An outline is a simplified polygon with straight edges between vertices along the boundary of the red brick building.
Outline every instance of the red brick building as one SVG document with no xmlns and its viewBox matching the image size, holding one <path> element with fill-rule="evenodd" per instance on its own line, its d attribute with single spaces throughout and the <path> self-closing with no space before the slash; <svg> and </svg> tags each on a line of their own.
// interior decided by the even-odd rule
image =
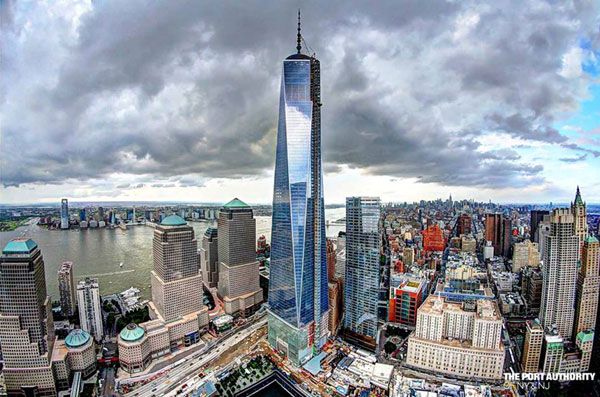
<svg viewBox="0 0 600 397">
<path fill-rule="evenodd" d="M 423 236 L 423 251 L 444 251 L 446 244 L 445 238 L 444 240 L 443 232 L 440 227 L 436 224 L 432 225 L 422 232 Z"/>
<path fill-rule="evenodd" d="M 417 310 L 424 299 L 427 282 L 423 279 L 411 277 L 407 277 L 402 279 L 399 285 L 391 288 L 391 295 L 389 303 L 389 321 L 409 326 L 416 326 Z"/>
</svg>

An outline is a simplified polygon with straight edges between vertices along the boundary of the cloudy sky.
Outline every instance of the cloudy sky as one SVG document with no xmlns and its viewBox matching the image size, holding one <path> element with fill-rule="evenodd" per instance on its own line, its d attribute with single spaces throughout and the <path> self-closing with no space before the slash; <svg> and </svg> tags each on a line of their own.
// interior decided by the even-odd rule
<svg viewBox="0 0 600 397">
<path fill-rule="evenodd" d="M 0 132 L 0 203 L 55 201 L 62 196 L 79 201 L 106 200 L 139 200 L 224 201 L 236 196 L 253 203 L 271 202 L 281 60 L 294 51 L 297 7 L 302 7 L 304 40 L 322 61 L 323 151 L 326 202 L 339 203 L 348 195 L 380 195 L 384 201 L 409 201 L 449 196 L 506 202 L 557 202 L 571 199 L 578 183 L 587 202 L 600 202 L 600 8 L 597 0 L 565 1 L 360 1 L 206 1 L 1 1 Z"/>
</svg>

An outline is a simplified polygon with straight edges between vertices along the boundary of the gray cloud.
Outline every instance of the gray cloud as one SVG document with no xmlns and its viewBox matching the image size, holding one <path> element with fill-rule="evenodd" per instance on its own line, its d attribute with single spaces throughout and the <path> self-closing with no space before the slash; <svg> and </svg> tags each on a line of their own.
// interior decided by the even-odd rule
<svg viewBox="0 0 600 397">
<path fill-rule="evenodd" d="M 587 154 L 584 154 L 576 157 L 564 158 L 560 158 L 559 160 L 563 162 L 570 163 L 574 163 L 584 161 L 587 159 Z"/>
<path fill-rule="evenodd" d="M 226 2 L 96 2 L 80 15 L 74 8 L 53 11 L 61 17 L 46 16 L 42 4 L 28 6 L 8 1 L 2 3 L 2 46 L 6 53 L 1 82 L 3 133 L 1 164 L 4 187 L 30 183 L 58 183 L 68 178 L 93 180 L 114 172 L 139 175 L 128 187 L 202 186 L 209 177 L 235 178 L 262 174 L 273 166 L 281 60 L 295 49 L 295 2 Z M 332 2 L 303 4 L 305 39 L 322 60 L 323 112 L 323 157 L 327 170 L 338 173 L 341 165 L 361 168 L 373 174 L 407 177 L 454 186 L 522 186 L 543 181 L 542 166 L 523 159 L 516 150 L 483 148 L 481 141 L 486 135 L 501 132 L 526 141 L 536 141 L 598 156 L 598 151 L 577 146 L 553 127 L 555 113 L 572 111 L 586 94 L 588 78 L 562 74 L 563 59 L 582 36 L 598 41 L 597 4 L 592 1 L 558 5 L 544 2 L 414 2 Z M 32 23 L 27 31 L 21 26 L 28 18 Z"/>
</svg>

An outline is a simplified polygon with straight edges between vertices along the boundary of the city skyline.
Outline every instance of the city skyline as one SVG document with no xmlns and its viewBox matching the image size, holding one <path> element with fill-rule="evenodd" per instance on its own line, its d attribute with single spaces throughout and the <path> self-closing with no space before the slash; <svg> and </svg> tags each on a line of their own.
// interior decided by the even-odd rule
<svg viewBox="0 0 600 397">
<path fill-rule="evenodd" d="M 219 5 L 226 12 L 217 12 L 214 5 L 156 4 L 142 9 L 134 1 L 118 7 L 106 3 L 26 4 L 7 1 L 1 4 L 4 55 L 2 153 L 0 182 L 3 203 L 46 202 L 65 197 L 84 200 L 167 201 L 183 197 L 195 200 L 221 202 L 245 189 L 247 203 L 269 203 L 273 176 L 278 58 L 293 38 L 286 23 L 298 5 L 284 3 L 264 9 L 252 3 Z M 378 195 L 385 202 L 453 197 L 500 202 L 569 202 L 575 173 L 589 202 L 600 202 L 600 186 L 594 177 L 600 161 L 598 62 L 597 6 L 590 2 L 579 8 L 563 5 L 559 14 L 543 3 L 510 6 L 441 2 L 434 5 L 381 3 L 376 7 L 332 3 L 321 8 L 313 4 L 303 5 L 308 30 L 315 32 L 307 43 L 325 63 L 323 97 L 330 111 L 323 119 L 323 160 L 326 203 L 342 203 L 347 195 Z M 42 72 L 30 68 L 42 62 L 49 66 Z"/>
</svg>

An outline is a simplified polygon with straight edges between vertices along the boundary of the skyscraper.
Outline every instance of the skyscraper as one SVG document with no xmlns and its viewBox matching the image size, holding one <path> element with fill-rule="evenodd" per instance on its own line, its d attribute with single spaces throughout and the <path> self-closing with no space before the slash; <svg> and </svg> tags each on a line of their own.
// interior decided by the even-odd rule
<svg viewBox="0 0 600 397">
<path fill-rule="evenodd" d="M 540 312 L 540 319 L 545 330 L 554 328 L 564 338 L 571 338 L 574 322 L 575 295 L 577 282 L 577 266 L 579 255 L 579 237 L 575 234 L 574 223 L 574 217 L 571 211 L 565 208 L 554 209 L 550 217 L 550 233 L 545 236 L 545 246 L 543 260 L 543 285 Z"/>
<path fill-rule="evenodd" d="M 72 316 L 75 312 L 76 303 L 74 278 L 73 277 L 73 262 L 63 262 L 58 271 L 58 281 L 61 309 L 63 314 L 67 316 Z"/>
<path fill-rule="evenodd" d="M 379 296 L 381 239 L 379 232 L 380 206 L 380 198 L 372 197 L 348 197 L 346 201 L 346 271 L 344 289 L 345 315 L 344 320 L 344 334 L 353 341 L 370 346 L 374 346 L 377 333 L 378 304 Z"/>
<path fill-rule="evenodd" d="M 577 289 L 576 310 L 574 336 L 581 331 L 590 330 L 594 330 L 596 326 L 598 305 L 598 300 L 600 288 L 600 243 L 596 237 L 588 236 L 584 240 L 581 261 L 581 266 L 578 273 L 577 284 Z"/>
<path fill-rule="evenodd" d="M 534 242 L 539 243 L 537 232 L 538 226 L 540 222 L 542 222 L 545 215 L 549 215 L 549 211 L 545 210 L 532 210 L 530 214 L 530 239 Z"/>
<path fill-rule="evenodd" d="M 499 213 L 486 214 L 485 221 L 485 238 L 487 241 L 491 241 L 494 248 L 494 255 L 507 257 L 509 253 L 511 237 L 511 220 Z"/>
<path fill-rule="evenodd" d="M 34 395 L 55 396 L 57 392 L 53 372 L 51 359 L 55 339 L 53 321 L 51 311 L 51 301 L 46 291 L 43 256 L 37 244 L 32 239 L 17 239 L 8 243 L 4 248 L 0 257 L 0 341 L 4 362 L 3 372 L 7 390 L 10 395 Z"/>
<path fill-rule="evenodd" d="M 218 229 L 210 226 L 205 232 L 202 239 L 200 253 L 200 263 L 203 280 L 209 288 L 216 288 L 218 283 Z"/>
<path fill-rule="evenodd" d="M 186 315 L 203 310 L 202 298 L 203 294 L 202 276 L 198 269 L 197 256 L 197 243 L 193 228 L 187 224 L 185 220 L 176 215 L 169 215 L 154 230 L 153 246 L 154 268 L 151 273 L 152 299 L 158 313 L 167 322 L 179 319 Z"/>
<path fill-rule="evenodd" d="M 69 227 L 69 216 L 68 201 L 65 197 L 61 200 L 60 221 L 60 225 L 61 229 L 68 229 Z"/>
<path fill-rule="evenodd" d="M 577 186 L 575 201 L 571 203 L 571 210 L 573 214 L 574 218 L 574 225 L 575 233 L 579 238 L 580 250 L 583 246 L 584 241 L 588 234 L 587 214 L 586 209 L 586 203 L 582 199 L 580 191 L 579 186 Z"/>
<path fill-rule="evenodd" d="M 218 254 L 219 270 L 218 293 L 223 300 L 226 313 L 235 315 L 239 314 L 243 316 L 248 315 L 257 309 L 262 301 L 262 292 L 259 281 L 259 264 L 256 253 L 256 220 L 253 215 L 253 209 L 242 201 L 236 198 L 223 206 L 219 212 L 218 225 Z"/>
<path fill-rule="evenodd" d="M 85 280 L 81 280 L 77 286 L 77 298 L 79 313 L 81 328 L 82 329 L 92 335 L 99 342 L 103 336 L 103 328 L 99 287 L 97 279 L 85 277 Z"/>
<path fill-rule="evenodd" d="M 305 362 L 313 353 L 313 347 L 320 348 L 327 339 L 328 294 L 321 158 L 321 110 L 320 87 L 320 63 L 316 57 L 301 54 L 300 20 L 298 20 L 297 52 L 284 60 L 280 95 L 273 204 L 272 241 L 270 269 L 269 302 L 269 342 L 276 349 L 282 351 L 295 363 Z"/>
</svg>

